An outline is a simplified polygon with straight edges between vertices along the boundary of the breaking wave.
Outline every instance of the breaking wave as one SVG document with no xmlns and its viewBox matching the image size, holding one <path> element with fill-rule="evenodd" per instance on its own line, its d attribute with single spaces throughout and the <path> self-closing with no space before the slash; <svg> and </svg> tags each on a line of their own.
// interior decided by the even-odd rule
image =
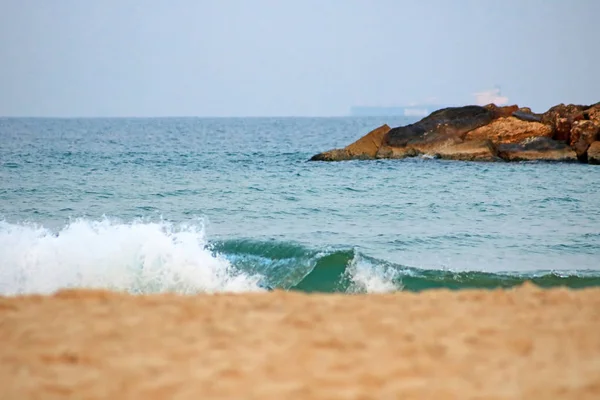
<svg viewBox="0 0 600 400">
<path fill-rule="evenodd" d="M 111 220 L 93 221 L 83 219 L 74 221 L 56 232 L 37 225 L 0 223 L 0 294 L 48 293 L 63 288 L 103 288 L 140 293 L 176 292 L 186 294 L 201 292 L 231 291 L 235 292 L 261 290 L 258 284 L 260 277 L 239 271 L 224 257 L 214 255 L 206 248 L 207 244 L 202 224 L 177 226 L 165 222 L 157 223 L 132 223 L 126 224 Z"/>
<path fill-rule="evenodd" d="M 56 231 L 32 224 L 13 224 L 0 221 L 0 294 L 9 295 L 33 293 L 50 293 L 63 288 L 102 288 L 129 292 L 134 294 L 172 292 L 181 294 L 260 291 L 276 289 L 309 292 L 373 293 L 403 290 L 416 291 L 439 288 L 454 290 L 472 288 L 506 288 L 522 284 L 526 280 L 543 287 L 563 286 L 577 288 L 600 285 L 599 272 L 581 271 L 561 272 L 551 271 L 492 273 L 477 271 L 426 270 L 391 263 L 368 256 L 352 248 L 333 248 L 313 249 L 294 243 L 278 241 L 232 240 L 208 242 L 202 223 L 182 224 L 138 222 L 126 223 L 108 219 L 97 221 L 78 219 Z"/>
</svg>

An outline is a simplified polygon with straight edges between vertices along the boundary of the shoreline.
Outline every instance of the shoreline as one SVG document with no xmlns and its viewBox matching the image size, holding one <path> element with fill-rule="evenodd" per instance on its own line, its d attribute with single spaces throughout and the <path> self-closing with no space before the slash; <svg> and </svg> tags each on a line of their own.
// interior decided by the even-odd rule
<svg viewBox="0 0 600 400">
<path fill-rule="evenodd" d="M 198 295 L 134 295 L 98 290 L 64 290 L 51 295 L 32 295 L 0 298 L 0 397 L 6 399 L 53 398 L 149 398 L 256 398 L 260 399 L 391 398 L 556 398 L 591 399 L 600 396 L 600 288 L 573 290 L 563 288 L 541 289 L 529 283 L 509 290 L 431 290 L 418 293 L 364 294 L 311 294 L 277 291 L 261 293 Z"/>
</svg>

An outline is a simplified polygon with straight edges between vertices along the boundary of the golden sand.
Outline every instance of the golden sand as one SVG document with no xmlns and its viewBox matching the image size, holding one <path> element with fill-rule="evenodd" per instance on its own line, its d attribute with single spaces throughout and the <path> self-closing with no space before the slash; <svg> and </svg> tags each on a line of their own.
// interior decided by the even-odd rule
<svg viewBox="0 0 600 400">
<path fill-rule="evenodd" d="M 201 295 L 188 297 L 172 295 L 135 296 L 99 291 L 64 291 L 51 296 L 0 297 L 0 399 L 296 399 L 600 399 L 600 288 L 574 291 L 564 289 L 542 290 L 528 285 L 514 290 L 406 293 L 379 295 L 314 295 L 280 292 L 253 294 Z"/>
</svg>

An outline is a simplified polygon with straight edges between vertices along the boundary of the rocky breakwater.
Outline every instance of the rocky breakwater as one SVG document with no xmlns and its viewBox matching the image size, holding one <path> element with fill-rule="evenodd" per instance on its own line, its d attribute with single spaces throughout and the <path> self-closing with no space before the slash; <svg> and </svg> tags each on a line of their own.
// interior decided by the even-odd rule
<svg viewBox="0 0 600 400">
<path fill-rule="evenodd" d="M 442 159 L 472 161 L 534 161 L 587 162 L 600 165 L 600 102 L 590 106 L 560 104 L 541 114 L 534 113 L 528 108 L 520 108 L 516 105 L 500 107 L 495 105 L 452 107 L 438 110 L 416 123 L 394 128 L 384 125 L 375 129 L 357 141 L 342 149 L 331 150 L 312 156 L 311 161 L 337 161 L 359 159 L 403 158 L 424 155 Z"/>
</svg>

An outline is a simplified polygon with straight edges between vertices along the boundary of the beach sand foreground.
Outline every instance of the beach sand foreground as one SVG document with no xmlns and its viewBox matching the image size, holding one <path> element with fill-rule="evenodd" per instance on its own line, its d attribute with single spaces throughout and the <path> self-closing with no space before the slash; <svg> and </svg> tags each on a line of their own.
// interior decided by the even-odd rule
<svg viewBox="0 0 600 400">
<path fill-rule="evenodd" d="M 142 296 L 90 290 L 69 290 L 46 296 L 0 297 L 0 399 L 244 399 L 463 399 L 474 398 L 497 399 L 519 398 L 536 399 L 600 399 L 600 288 L 573 291 L 566 289 L 543 290 L 528 284 L 512 290 L 450 292 L 445 290 L 410 293 L 356 295 L 314 295 L 277 291 L 268 293 L 180 296 L 171 294 Z"/>
</svg>

